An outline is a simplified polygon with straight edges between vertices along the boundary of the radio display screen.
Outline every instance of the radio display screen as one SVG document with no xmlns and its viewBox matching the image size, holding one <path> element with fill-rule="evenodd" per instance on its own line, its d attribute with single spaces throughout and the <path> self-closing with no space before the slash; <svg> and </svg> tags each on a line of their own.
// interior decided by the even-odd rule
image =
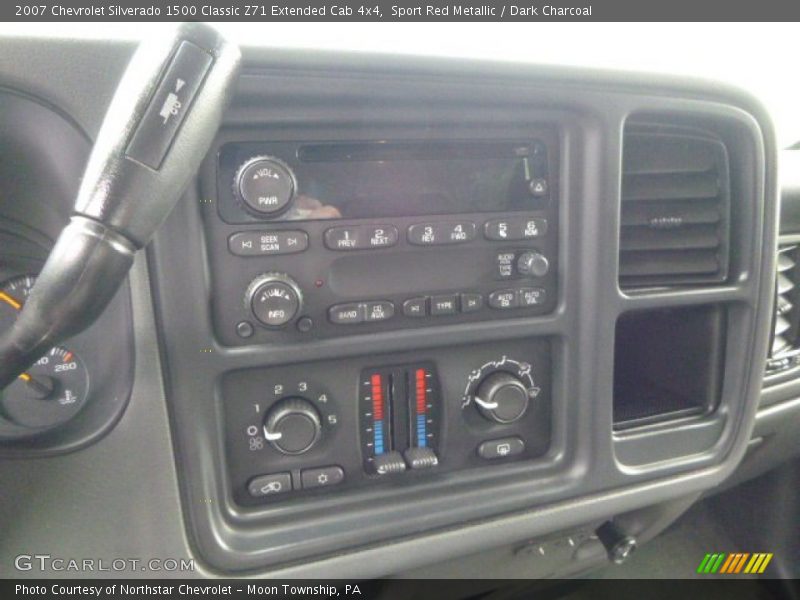
<svg viewBox="0 0 800 600">
<path fill-rule="evenodd" d="M 275 157 L 290 169 L 294 179 L 294 197 L 286 211 L 274 220 L 358 219 L 491 212 L 525 211 L 544 207 L 549 197 L 547 182 L 548 167 L 546 147 L 541 141 L 525 142 L 449 141 L 445 142 L 375 142 L 299 144 L 295 143 L 243 144 L 230 145 L 221 152 L 221 176 L 227 178 L 237 165 L 258 156 Z"/>
</svg>

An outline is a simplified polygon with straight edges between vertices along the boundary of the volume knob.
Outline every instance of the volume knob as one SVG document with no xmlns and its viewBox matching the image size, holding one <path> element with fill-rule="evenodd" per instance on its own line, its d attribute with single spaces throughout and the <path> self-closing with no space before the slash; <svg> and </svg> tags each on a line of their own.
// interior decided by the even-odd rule
<svg viewBox="0 0 800 600">
<path fill-rule="evenodd" d="M 234 178 L 234 193 L 241 202 L 246 210 L 259 217 L 271 217 L 276 216 L 285 211 L 289 206 L 294 197 L 297 186 L 295 177 L 291 169 L 282 161 L 276 158 L 268 156 L 258 156 L 247 161 L 237 171 Z"/>
<path fill-rule="evenodd" d="M 265 326 L 276 328 L 284 326 L 295 318 L 302 306 L 302 293 L 296 282 L 286 275 L 277 273 L 267 273 L 256 278 L 249 285 L 245 295 L 245 302 L 256 319 Z"/>
</svg>

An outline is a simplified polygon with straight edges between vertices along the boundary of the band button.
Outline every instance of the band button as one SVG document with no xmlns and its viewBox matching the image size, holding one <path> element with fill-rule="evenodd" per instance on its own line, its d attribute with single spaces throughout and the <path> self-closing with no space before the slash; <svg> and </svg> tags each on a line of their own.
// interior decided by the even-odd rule
<svg viewBox="0 0 800 600">
<path fill-rule="evenodd" d="M 347 304 L 341 304 L 330 307 L 329 312 L 329 320 L 335 324 L 356 324 L 364 322 L 366 318 L 366 305 L 359 303 L 349 303 Z"/>
</svg>

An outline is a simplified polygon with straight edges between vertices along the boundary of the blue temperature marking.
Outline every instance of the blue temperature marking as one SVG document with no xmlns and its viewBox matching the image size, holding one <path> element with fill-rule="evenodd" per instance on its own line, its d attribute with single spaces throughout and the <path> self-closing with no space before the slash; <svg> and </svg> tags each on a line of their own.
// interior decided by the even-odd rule
<svg viewBox="0 0 800 600">
<path fill-rule="evenodd" d="M 383 421 L 378 421 L 374 423 L 374 446 L 376 455 L 383 454 L 384 452 Z"/>
<path fill-rule="evenodd" d="M 422 448 L 427 446 L 426 427 L 426 419 L 424 415 L 417 415 L 417 445 Z"/>
</svg>

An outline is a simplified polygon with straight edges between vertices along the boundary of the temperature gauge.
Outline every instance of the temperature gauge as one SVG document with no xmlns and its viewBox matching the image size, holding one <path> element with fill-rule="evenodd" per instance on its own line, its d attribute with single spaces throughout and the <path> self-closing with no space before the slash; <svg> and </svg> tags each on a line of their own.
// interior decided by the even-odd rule
<svg viewBox="0 0 800 600">
<path fill-rule="evenodd" d="M 75 352 L 62 347 L 57 347 L 50 350 L 25 372 L 20 375 L 16 381 L 0 392 L 0 417 L 20 426 L 42 430 L 52 428 L 69 420 L 84 406 L 88 395 L 89 379 L 85 365 Z M 12 327 L 18 313 L 28 298 L 35 282 L 35 276 L 25 275 L 8 281 L 0 287 L 0 332 Z"/>
<path fill-rule="evenodd" d="M 9 420 L 19 425 L 31 428 L 40 429 L 50 428 L 68 421 L 80 410 L 86 401 L 88 390 L 88 374 L 82 361 L 75 353 L 57 346 L 51 350 L 24 373 L 13 383 L 0 393 L 0 413 Z"/>
</svg>

